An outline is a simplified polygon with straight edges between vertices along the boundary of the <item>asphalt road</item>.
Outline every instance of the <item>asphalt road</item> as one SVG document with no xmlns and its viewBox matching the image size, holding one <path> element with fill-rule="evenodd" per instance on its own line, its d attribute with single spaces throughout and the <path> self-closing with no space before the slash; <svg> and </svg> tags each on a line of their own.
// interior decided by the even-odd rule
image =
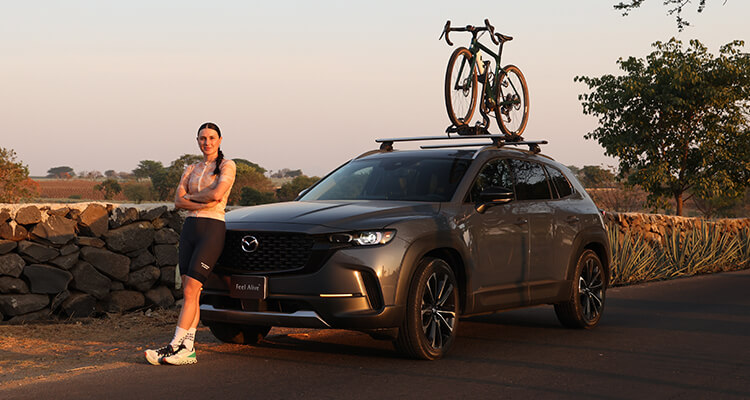
<svg viewBox="0 0 750 400">
<path fill-rule="evenodd" d="M 568 330 L 559 325 L 550 306 L 508 312 L 462 320 L 456 344 L 447 358 L 434 362 L 407 360 L 395 353 L 389 343 L 374 340 L 363 334 L 336 330 L 308 331 L 274 329 L 266 342 L 254 347 L 226 345 L 198 353 L 199 364 L 181 367 L 153 366 L 143 363 L 122 363 L 53 380 L 42 380 L 17 387 L 0 388 L 0 399 L 69 399 L 96 398 L 109 400 L 138 398 L 273 399 L 408 398 L 423 399 L 480 398 L 625 399 L 644 398 L 731 399 L 750 398 L 750 270 L 611 289 L 600 326 L 590 331 Z"/>
</svg>

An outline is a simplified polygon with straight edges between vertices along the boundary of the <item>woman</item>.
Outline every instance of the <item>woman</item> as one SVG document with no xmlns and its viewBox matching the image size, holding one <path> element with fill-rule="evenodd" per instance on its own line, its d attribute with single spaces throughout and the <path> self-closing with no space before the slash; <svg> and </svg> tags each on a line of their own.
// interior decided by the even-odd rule
<svg viewBox="0 0 750 400">
<path fill-rule="evenodd" d="M 149 363 L 156 365 L 163 363 L 176 365 L 191 364 L 197 362 L 194 348 L 195 334 L 199 319 L 199 299 L 202 288 L 223 248 L 225 235 L 224 212 L 231 189 L 235 179 L 236 165 L 232 160 L 225 160 L 220 145 L 222 140 L 219 126 L 208 122 L 200 126 L 197 138 L 198 144 L 203 156 L 203 161 L 189 166 L 185 170 L 176 191 L 175 200 L 175 207 L 188 210 L 188 216 L 184 222 L 179 245 L 179 265 L 183 288 L 184 301 L 172 342 L 161 348 L 145 350 L 145 356 Z"/>
</svg>

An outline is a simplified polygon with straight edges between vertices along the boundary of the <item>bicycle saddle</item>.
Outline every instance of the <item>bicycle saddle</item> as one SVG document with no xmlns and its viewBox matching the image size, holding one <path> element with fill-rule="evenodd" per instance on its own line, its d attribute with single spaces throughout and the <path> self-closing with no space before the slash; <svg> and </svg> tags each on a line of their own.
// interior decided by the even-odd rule
<svg viewBox="0 0 750 400">
<path fill-rule="evenodd" d="M 510 41 L 514 38 L 513 37 L 505 35 L 499 33 L 495 33 L 496 37 L 501 41 L 505 42 L 506 41 Z"/>
</svg>

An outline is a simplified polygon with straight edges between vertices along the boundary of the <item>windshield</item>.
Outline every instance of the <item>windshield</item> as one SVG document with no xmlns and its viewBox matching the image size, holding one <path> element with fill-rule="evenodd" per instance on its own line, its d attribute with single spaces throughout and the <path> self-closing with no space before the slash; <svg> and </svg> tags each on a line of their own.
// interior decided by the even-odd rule
<svg viewBox="0 0 750 400">
<path fill-rule="evenodd" d="M 441 202 L 449 201 L 472 160 L 456 158 L 406 158 L 386 157 L 384 158 L 354 160 L 333 173 L 302 196 L 299 200 L 387 200 L 410 201 Z"/>
</svg>

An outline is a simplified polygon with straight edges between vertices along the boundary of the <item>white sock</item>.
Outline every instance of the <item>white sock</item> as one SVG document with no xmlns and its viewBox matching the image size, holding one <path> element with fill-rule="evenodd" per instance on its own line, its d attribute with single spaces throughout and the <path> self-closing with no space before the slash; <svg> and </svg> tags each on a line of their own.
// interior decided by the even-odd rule
<svg viewBox="0 0 750 400">
<path fill-rule="evenodd" d="M 182 343 L 188 351 L 193 351 L 194 344 L 195 340 L 196 328 L 192 328 L 187 331 L 187 333 L 182 342 Z"/>
<path fill-rule="evenodd" d="M 174 349 L 177 349 L 183 342 L 189 331 L 182 328 L 178 326 L 176 328 L 174 336 L 170 344 Z"/>
</svg>

